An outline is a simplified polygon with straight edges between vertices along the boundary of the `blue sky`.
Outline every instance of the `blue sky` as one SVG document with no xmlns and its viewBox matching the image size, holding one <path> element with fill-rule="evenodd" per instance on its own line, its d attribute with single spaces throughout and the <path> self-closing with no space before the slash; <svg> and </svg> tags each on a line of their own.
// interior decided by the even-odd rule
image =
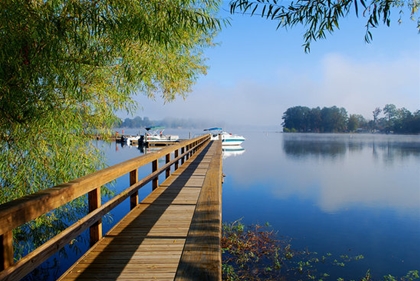
<svg viewBox="0 0 420 281">
<path fill-rule="evenodd" d="M 409 15 L 403 16 L 403 23 L 399 25 L 394 17 L 390 27 L 382 26 L 373 30 L 373 42 L 367 44 L 364 40 L 366 18 L 351 16 L 340 22 L 340 30 L 328 35 L 326 39 L 312 43 L 310 54 L 305 54 L 303 47 L 303 27 L 288 29 L 276 30 L 276 22 L 254 17 L 239 15 L 230 15 L 227 10 L 221 10 L 222 17 L 230 17 L 231 25 L 224 28 L 215 40 L 221 45 L 206 51 L 208 74 L 200 77 L 186 99 L 179 98 L 173 102 L 165 104 L 160 98 L 149 100 L 141 94 L 135 97 L 139 104 L 139 109 L 131 116 L 121 115 L 121 118 L 139 116 L 157 120 L 167 117 L 182 118 L 196 118 L 209 120 L 216 126 L 234 127 L 238 125 L 253 126 L 270 126 L 280 128 L 281 118 L 286 109 L 293 106 L 324 107 L 336 106 L 346 108 L 349 114 L 361 114 L 368 119 L 372 119 L 372 111 L 377 107 L 383 108 L 385 104 L 393 103 L 399 108 L 405 107 L 412 112 L 420 108 L 420 36 L 416 27 L 416 22 L 409 19 Z"/>
</svg>

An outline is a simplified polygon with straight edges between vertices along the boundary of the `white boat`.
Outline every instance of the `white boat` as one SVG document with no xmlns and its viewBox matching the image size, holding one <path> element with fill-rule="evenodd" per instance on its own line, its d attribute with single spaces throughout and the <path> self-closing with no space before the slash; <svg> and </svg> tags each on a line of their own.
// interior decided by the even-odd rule
<svg viewBox="0 0 420 281">
<path fill-rule="evenodd" d="M 153 142 L 169 142 L 173 141 L 174 142 L 179 140 L 179 136 L 177 135 L 164 135 L 163 132 L 165 128 L 160 126 L 155 126 L 151 127 L 145 128 L 147 132 L 145 133 L 144 138 L 144 142 L 148 143 Z"/>
<path fill-rule="evenodd" d="M 136 142 L 138 143 L 140 138 L 142 137 L 138 135 L 136 136 L 122 136 L 121 141 L 122 139 L 122 142 L 128 145 L 132 145 L 135 141 Z"/>
<path fill-rule="evenodd" d="M 214 140 L 221 139 L 222 141 L 222 146 L 237 146 L 241 145 L 244 140 L 245 142 L 245 138 L 242 136 L 230 133 L 223 131 L 223 129 L 218 127 L 214 127 L 214 128 L 205 129 L 204 131 L 209 131 L 211 134 L 211 139 Z"/>
</svg>

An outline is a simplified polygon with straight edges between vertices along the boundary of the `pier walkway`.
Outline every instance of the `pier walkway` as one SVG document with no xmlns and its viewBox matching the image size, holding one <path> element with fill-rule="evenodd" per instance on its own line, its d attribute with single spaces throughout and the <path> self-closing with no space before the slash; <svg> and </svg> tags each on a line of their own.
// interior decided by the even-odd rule
<svg viewBox="0 0 420 281">
<path fill-rule="evenodd" d="M 157 176 L 152 176 L 148 181 L 154 181 L 155 185 L 152 192 L 141 202 L 132 204 L 132 210 L 106 234 L 92 243 L 92 247 L 69 269 L 58 279 L 63 281 L 72 280 L 221 280 L 221 250 L 220 246 L 221 230 L 221 196 L 222 174 L 222 155 L 221 142 L 206 140 L 196 141 L 200 148 L 188 144 L 179 157 L 177 150 L 173 153 L 175 158 L 182 159 L 177 161 L 171 161 L 168 153 L 166 157 L 167 165 L 162 168 L 166 173 L 166 178 L 161 184 L 157 184 Z M 0 280 L 15 280 L 22 270 L 18 263 L 0 272 Z M 131 172 L 130 179 L 136 189 L 145 184 L 137 179 L 135 173 Z M 168 167 L 171 163 L 175 163 L 175 169 L 171 174 Z M 98 231 L 101 237 L 100 231 L 91 228 L 91 235 Z M 3 252 L 3 264 L 7 261 Z M 177 166 L 180 160 L 181 166 Z"/>
<path fill-rule="evenodd" d="M 220 142 L 214 142 L 195 157 L 190 159 L 167 179 L 134 209 L 67 272 L 59 280 L 211 280 L 221 280 L 218 276 L 221 264 L 221 249 L 216 247 L 220 245 L 221 223 L 221 213 L 220 164 L 220 157 L 214 156 L 221 153 Z"/>
</svg>

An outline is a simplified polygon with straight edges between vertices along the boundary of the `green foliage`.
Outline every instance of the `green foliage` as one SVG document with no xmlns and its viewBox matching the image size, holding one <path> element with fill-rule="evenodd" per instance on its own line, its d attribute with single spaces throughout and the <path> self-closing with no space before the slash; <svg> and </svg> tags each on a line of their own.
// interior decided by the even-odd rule
<svg viewBox="0 0 420 281">
<path fill-rule="evenodd" d="M 356 257 L 342 256 L 331 261 L 333 255 L 327 254 L 320 258 L 316 252 L 302 251 L 292 250 L 289 238 L 278 239 L 277 234 L 268 224 L 262 225 L 245 226 L 239 220 L 232 223 L 227 223 L 223 224 L 222 241 L 221 239 L 223 265 L 222 267 L 224 280 L 294 280 L 297 278 L 301 280 L 311 280 L 315 279 L 322 280 L 328 277 L 328 273 L 318 272 L 317 265 L 324 264 L 329 262 L 334 266 L 344 266 L 344 264 L 349 262 L 362 259 L 361 255 Z"/>
<path fill-rule="evenodd" d="M 339 108 L 335 106 L 329 108 L 325 107 L 321 109 L 319 107 L 311 109 L 303 106 L 296 106 L 288 109 L 284 113 L 282 118 L 284 121 L 282 124 L 285 129 L 286 127 L 288 132 L 298 131 L 296 132 L 345 132 L 347 129 L 347 119 L 348 121 L 347 111 L 343 108 Z"/>
<path fill-rule="evenodd" d="M 283 260 L 294 256 L 290 249 L 290 244 L 280 245 L 280 241 L 276 240 L 274 231 L 265 231 L 266 226 L 255 225 L 250 229 L 246 228 L 239 220 L 230 224 L 223 224 L 223 233 L 221 243 L 222 247 L 223 267 L 223 272 L 224 280 L 258 280 L 263 277 L 266 280 L 273 280 L 282 267 Z"/>
<path fill-rule="evenodd" d="M 0 3 L 0 100 L 0 168 L 2 172 L 0 179 L 1 194 L 0 203 L 79 177 L 100 168 L 101 162 L 97 149 L 88 144 L 90 135 L 99 131 L 107 135 L 117 120 L 115 112 L 119 110 L 130 111 L 136 107 L 131 98 L 134 93 L 142 93 L 151 98 L 158 94 L 168 101 L 173 100 L 178 95 L 185 96 L 198 76 L 206 72 L 202 50 L 213 45 L 212 40 L 221 26 L 221 21 L 215 17 L 220 1 L 121 1 L 32 1 L 8 0 Z"/>
<path fill-rule="evenodd" d="M 214 45 L 212 41 L 224 22 L 216 16 L 221 1 L 150 0 L 130 1 L 121 0 L 103 1 L 64 0 L 44 1 L 5 0 L 0 2 L 0 106 L 0 204 L 80 177 L 104 167 L 104 159 L 99 149 L 92 144 L 91 135 L 110 135 L 113 125 L 118 122 L 115 112 L 123 110 L 130 112 L 137 107 L 131 96 L 140 93 L 151 99 L 160 94 L 165 101 L 171 101 L 178 96 L 185 97 L 198 77 L 207 72 L 203 50 Z M 69 211 L 76 216 L 79 211 L 83 212 L 86 200 L 83 198 L 32 222 L 15 231 L 15 236 L 35 246 L 49 238 L 49 231 L 61 231 L 69 221 L 65 212 Z M 109 189 L 103 188 L 103 193 L 109 193 Z M 33 236 L 26 240 L 29 232 Z"/>
<path fill-rule="evenodd" d="M 366 125 L 366 121 L 362 115 L 350 114 L 348 120 L 347 124 L 347 128 L 349 132 L 355 132 L 357 129 L 362 127 Z"/>
<path fill-rule="evenodd" d="M 376 108 L 373 112 L 373 116 L 374 120 L 368 122 L 362 115 L 352 114 L 348 117 L 347 112 L 344 108 L 339 108 L 335 106 L 329 108 L 325 107 L 321 109 L 319 107 L 311 109 L 303 106 L 297 106 L 289 108 L 284 112 L 282 119 L 284 120 L 282 124 L 284 132 L 315 132 L 320 133 L 331 132 L 335 133 L 340 132 L 356 132 L 360 130 L 365 132 L 376 131 L 387 133 L 412 134 L 416 134 L 420 133 L 420 110 L 413 113 L 404 108 L 398 109 L 395 105 L 387 104 L 383 110 Z M 379 115 L 382 111 L 385 116 L 380 118 Z"/>
<path fill-rule="evenodd" d="M 420 279 L 419 275 L 418 270 L 411 270 L 404 276 L 399 278 L 394 276 L 390 275 L 383 276 L 383 280 L 386 281 L 399 281 L 397 280 L 404 281 L 411 281 Z M 374 280 L 371 275 L 370 270 L 368 270 L 364 277 L 360 280 L 363 281 L 372 281 Z"/>
<path fill-rule="evenodd" d="M 287 6 L 282 4 L 282 2 L 277 0 L 232 0 L 230 3 L 230 10 L 232 14 L 238 10 L 242 13 L 249 13 L 252 15 L 259 15 L 264 18 L 277 21 L 277 29 L 292 27 L 298 25 L 303 25 L 306 29 L 304 35 L 304 45 L 305 52 L 309 52 L 311 43 L 313 41 L 326 38 L 326 33 L 332 33 L 340 28 L 339 22 L 350 14 L 354 10 L 356 16 L 361 15 L 366 18 L 366 24 L 365 41 L 370 42 L 373 37 L 370 29 L 377 27 L 380 24 L 391 25 L 391 12 L 398 15 L 397 23 L 401 23 L 404 11 L 408 11 L 409 19 L 417 21 L 417 27 L 420 32 L 420 18 L 418 12 L 420 6 L 420 2 L 416 0 L 408 0 L 404 1 L 398 0 L 391 1 L 383 0 L 374 0 L 366 1 L 362 0 L 324 1 L 313 1 L 299 0 L 291 2 Z"/>
</svg>

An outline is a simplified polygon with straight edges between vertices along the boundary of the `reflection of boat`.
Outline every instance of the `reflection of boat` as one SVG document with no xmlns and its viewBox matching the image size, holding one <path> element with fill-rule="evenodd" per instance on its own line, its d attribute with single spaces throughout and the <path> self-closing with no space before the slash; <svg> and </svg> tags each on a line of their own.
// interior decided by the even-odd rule
<svg viewBox="0 0 420 281">
<path fill-rule="evenodd" d="M 155 126 L 151 127 L 145 128 L 147 132 L 145 133 L 144 138 L 144 142 L 148 143 L 155 142 L 169 142 L 174 141 L 174 142 L 179 140 L 179 136 L 177 135 L 164 135 L 163 132 L 165 128 L 160 126 Z"/>
<path fill-rule="evenodd" d="M 235 146 L 239 146 L 246 139 L 242 136 L 226 132 L 221 128 L 215 127 L 213 128 L 206 129 L 203 131 L 209 131 L 211 134 L 211 139 L 214 140 L 221 138 L 223 147 L 224 146 L 231 146 L 229 145 Z"/>
<path fill-rule="evenodd" d="M 154 146 L 150 147 L 144 147 L 144 154 L 150 153 L 158 151 L 162 149 L 162 147 L 157 146 Z"/>
<path fill-rule="evenodd" d="M 236 146 L 222 146 L 223 159 L 224 159 L 231 156 L 237 156 L 243 154 L 245 151 L 245 149 L 239 145 L 234 145 Z"/>
</svg>

